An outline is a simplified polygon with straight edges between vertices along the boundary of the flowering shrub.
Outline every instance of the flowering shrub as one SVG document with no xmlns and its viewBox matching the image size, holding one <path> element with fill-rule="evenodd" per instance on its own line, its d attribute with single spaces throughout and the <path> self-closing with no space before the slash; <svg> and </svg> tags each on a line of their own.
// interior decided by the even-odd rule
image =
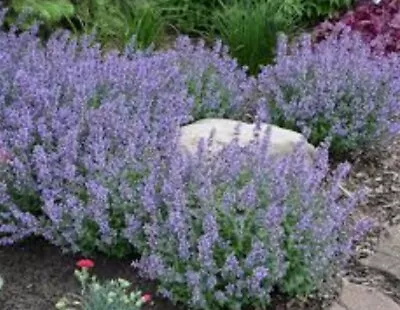
<svg viewBox="0 0 400 310">
<path fill-rule="evenodd" d="M 138 310 L 145 304 L 151 302 L 151 295 L 147 294 L 142 295 L 141 292 L 134 292 L 128 293 L 131 284 L 123 279 L 113 280 L 100 284 L 95 276 L 90 276 L 89 269 L 93 267 L 94 263 L 90 260 L 80 260 L 76 265 L 82 269 L 74 272 L 82 287 L 81 295 L 73 295 L 69 297 L 64 297 L 57 302 L 56 309 L 63 310 L 81 309 L 84 310 Z"/>
<path fill-rule="evenodd" d="M 161 150 L 175 132 L 180 123 L 187 121 L 192 102 L 185 90 L 185 84 L 178 70 L 164 62 L 162 57 L 138 58 L 134 61 L 112 54 L 103 57 L 98 48 L 85 46 L 89 42 L 69 40 L 68 36 L 53 37 L 44 49 L 33 35 L 28 33 L 21 35 L 0 33 L 0 67 L 2 77 L 0 83 L 0 147 L 12 156 L 11 163 L 2 168 L 3 172 L 0 200 L 1 206 L 1 244 L 12 243 L 30 234 L 41 235 L 53 243 L 77 250 L 106 250 L 111 247 L 120 255 L 126 250 L 126 246 L 118 232 L 123 225 L 125 211 L 122 207 L 121 200 L 130 201 L 126 196 L 146 172 L 146 164 L 159 156 L 156 150 Z"/>
<path fill-rule="evenodd" d="M 159 281 L 161 294 L 175 302 L 183 302 L 196 309 L 242 309 L 249 305 L 262 310 L 269 304 L 271 291 L 276 289 L 291 296 L 306 295 L 320 287 L 323 280 L 335 273 L 351 252 L 352 241 L 364 232 L 366 221 L 358 222 L 355 229 L 350 223 L 349 215 L 359 199 L 357 195 L 347 200 L 339 200 L 340 193 L 339 186 L 349 167 L 343 164 L 332 176 L 328 176 L 328 158 L 326 149 L 319 151 L 315 168 L 306 163 L 303 150 L 299 149 L 292 157 L 283 159 L 275 164 L 263 156 L 267 142 L 261 141 L 246 149 L 241 149 L 234 143 L 229 146 L 217 157 L 212 160 L 206 160 L 208 151 L 206 146 L 200 145 L 196 158 L 174 156 L 170 159 L 169 172 L 163 179 L 157 178 L 157 171 L 152 171 L 153 184 L 148 183 L 147 193 L 155 193 L 159 188 L 158 195 L 148 196 L 148 204 L 155 206 L 153 202 L 158 201 L 159 209 L 147 210 L 140 209 L 132 219 L 138 229 L 129 231 L 130 240 L 142 252 L 142 258 L 133 264 L 147 278 Z M 149 218 L 142 233 L 140 218 Z"/>
<path fill-rule="evenodd" d="M 176 50 L 148 54 L 136 51 L 120 55 L 116 53 L 103 54 L 88 36 L 78 41 L 69 37 L 68 33 L 57 33 L 43 46 L 33 31 L 20 34 L 0 32 L 0 146 L 4 159 L 0 167 L 0 244 L 9 244 L 32 234 L 42 236 L 53 243 L 75 251 L 82 250 L 86 251 L 101 250 L 113 255 L 122 255 L 131 249 L 121 232 L 125 225 L 125 215 L 136 206 L 150 167 L 162 165 L 162 155 L 170 145 L 180 125 L 204 115 L 227 113 L 246 103 L 246 95 L 252 83 L 225 54 L 220 57 L 218 51 L 210 52 L 201 47 L 192 47 L 186 38 L 179 39 Z"/>
<path fill-rule="evenodd" d="M 400 128 L 397 120 L 400 110 L 400 91 L 399 68 L 400 60 L 398 56 L 386 57 L 374 55 L 357 34 L 351 33 L 348 29 L 338 38 L 332 36 L 316 45 L 313 45 L 310 36 L 305 36 L 290 49 L 285 38 L 281 40 L 275 65 L 266 67 L 259 76 L 259 90 L 269 104 L 271 111 L 272 122 L 284 127 L 302 131 L 309 136 L 310 142 L 317 145 L 328 137 L 332 138 L 331 149 L 332 153 L 337 154 L 364 147 L 384 136 L 398 133 Z"/>
<path fill-rule="evenodd" d="M 353 10 L 351 10 L 338 19 L 321 23 L 315 30 L 315 35 L 318 40 L 322 40 L 331 34 L 341 24 L 351 27 L 351 29 L 360 33 L 364 41 L 367 42 L 374 51 L 379 52 L 387 53 L 400 51 L 400 2 L 396 0 L 383 0 L 376 4 L 379 1 L 364 1 Z"/>
</svg>

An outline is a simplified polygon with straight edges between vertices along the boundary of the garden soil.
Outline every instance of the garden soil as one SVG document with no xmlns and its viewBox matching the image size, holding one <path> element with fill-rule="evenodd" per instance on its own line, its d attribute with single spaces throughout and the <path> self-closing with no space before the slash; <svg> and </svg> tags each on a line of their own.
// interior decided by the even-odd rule
<svg viewBox="0 0 400 310">
<path fill-rule="evenodd" d="M 5 281 L 4 287 L 0 291 L 0 310 L 55 310 L 55 304 L 65 293 L 79 293 L 79 286 L 74 276 L 75 262 L 82 257 L 62 253 L 59 249 L 40 240 L 35 239 L 25 241 L 19 244 L 8 247 L 0 247 L 0 273 Z M 92 272 L 101 280 L 108 279 L 123 278 L 131 281 L 133 285 L 144 293 L 151 293 L 154 297 L 155 285 L 139 278 L 131 266 L 131 260 L 115 260 L 100 256 L 91 258 L 96 262 Z M 321 302 L 317 300 L 305 302 L 294 301 L 288 302 L 276 295 L 271 310 L 298 310 L 302 309 L 313 310 L 322 310 Z M 176 306 L 165 300 L 158 298 L 154 298 L 154 303 L 142 309 L 147 310 L 187 310 L 187 308 Z"/>
<path fill-rule="evenodd" d="M 50 310 L 55 309 L 55 304 L 64 294 L 72 292 L 79 293 L 79 286 L 74 276 L 75 262 L 82 257 L 64 254 L 57 248 L 49 245 L 40 240 L 28 240 L 20 244 L 13 246 L 0 248 L 0 273 L 3 277 L 5 281 L 3 288 L 0 292 L 0 310 Z M 94 257 L 95 265 L 92 272 L 100 279 L 124 278 L 130 280 L 134 286 L 139 288 L 145 293 L 154 292 L 154 286 L 149 283 L 138 278 L 133 271 L 129 261 L 117 260 L 113 260 L 102 257 Z M 177 310 L 182 308 L 176 307 L 162 300 L 155 299 L 154 305 L 150 308 L 156 310 Z"/>
<path fill-rule="evenodd" d="M 357 249 L 357 256 L 350 263 L 345 273 L 348 280 L 354 283 L 375 287 L 390 297 L 400 305 L 400 280 L 393 276 L 382 271 L 383 270 L 368 267 L 360 263 L 360 259 L 364 258 L 374 253 L 380 240 L 384 237 L 387 237 L 390 227 L 400 225 L 400 138 L 398 138 L 385 148 L 379 147 L 373 148 L 367 152 L 368 156 L 360 154 L 355 156 L 353 167 L 347 187 L 352 190 L 358 187 L 363 187 L 366 191 L 367 200 L 360 206 L 358 215 L 364 216 L 368 216 L 375 221 L 375 227 L 367 239 L 360 243 Z"/>
</svg>

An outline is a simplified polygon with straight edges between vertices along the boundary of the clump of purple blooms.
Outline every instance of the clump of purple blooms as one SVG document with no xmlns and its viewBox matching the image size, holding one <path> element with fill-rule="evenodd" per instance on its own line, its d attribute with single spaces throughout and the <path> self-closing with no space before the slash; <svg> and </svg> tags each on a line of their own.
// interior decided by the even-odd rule
<svg viewBox="0 0 400 310">
<path fill-rule="evenodd" d="M 222 45 L 220 41 L 216 42 L 212 49 L 205 47 L 205 42 L 200 40 L 197 44 L 193 44 L 188 37 L 179 37 L 173 49 L 159 52 L 159 54 L 163 59 L 167 59 L 180 68 L 182 76 L 184 76 L 189 93 L 194 99 L 194 106 L 192 112 L 193 119 L 200 119 L 210 117 L 220 117 L 240 119 L 245 118 L 245 113 L 253 103 L 255 99 L 256 81 L 255 77 L 249 77 L 245 69 L 239 66 L 236 60 L 231 58 L 226 47 Z"/>
<path fill-rule="evenodd" d="M 188 121 L 193 101 L 186 91 L 185 82 L 177 67 L 171 66 L 159 56 L 129 60 L 114 53 L 103 56 L 99 48 L 95 46 L 89 47 L 89 38 L 77 41 L 64 34 L 57 34 L 43 47 L 33 34 L 27 33 L 21 35 L 1 32 L 0 37 L 0 148 L 11 155 L 11 160 L 2 170 L 0 203 L 1 233 L 0 244 L 12 243 L 31 234 L 39 235 L 56 244 L 76 250 L 106 250 L 123 241 L 120 231 L 124 224 L 126 206 L 130 201 L 127 196 L 135 197 L 135 191 L 141 186 L 141 177 L 145 176 L 153 160 L 157 161 L 163 149 L 175 135 L 177 127 Z"/>
<path fill-rule="evenodd" d="M 350 222 L 350 215 L 361 196 L 357 194 L 347 199 L 341 199 L 339 185 L 349 170 L 348 164 L 341 165 L 333 174 L 329 173 L 327 148 L 322 148 L 317 152 L 315 165 L 307 164 L 302 147 L 293 155 L 274 163 L 264 155 L 269 143 L 265 141 L 259 141 L 249 148 L 242 149 L 233 142 L 215 160 L 207 160 L 208 146 L 200 145 L 196 157 L 175 156 L 169 160 L 168 172 L 161 177 L 153 170 L 153 183 L 148 183 L 147 205 L 155 205 L 154 193 L 159 189 L 157 208 L 151 210 L 137 209 L 140 213 L 131 218 L 134 225 L 128 227 L 130 239 L 143 255 L 134 265 L 146 277 L 159 281 L 161 294 L 175 302 L 183 302 L 196 309 L 241 309 L 250 305 L 258 309 L 264 309 L 270 301 L 270 294 L 275 289 L 292 296 L 306 295 L 321 287 L 324 280 L 336 273 L 351 253 L 352 245 L 369 227 L 366 221 L 357 222 L 354 227 Z M 144 237 L 147 242 L 142 242 L 141 224 L 145 227 Z M 139 219 L 150 219 L 145 223 Z"/>
<path fill-rule="evenodd" d="M 147 54 L 139 52 L 128 55 L 113 52 L 105 55 L 89 36 L 79 40 L 71 38 L 67 32 L 56 33 L 44 44 L 36 37 L 34 28 L 29 32 L 19 34 L 15 31 L 0 33 L 0 148 L 12 156 L 12 163 L 2 167 L 2 187 L 1 204 L 7 206 L 1 209 L 1 243 L 12 243 L 30 234 L 41 235 L 52 242 L 78 250 L 106 249 L 122 239 L 118 230 L 124 226 L 126 205 L 135 201 L 135 194 L 142 184 L 142 178 L 147 172 L 153 161 L 159 160 L 165 146 L 169 145 L 179 126 L 199 118 L 204 114 L 218 116 L 223 109 L 232 112 L 245 101 L 255 82 L 217 47 L 213 52 L 190 44 L 187 38 L 180 38 L 174 50 Z"/>
<path fill-rule="evenodd" d="M 317 289 L 323 280 L 334 273 L 351 252 L 351 245 L 366 229 L 364 220 L 351 225 L 349 216 L 358 200 L 358 195 L 341 201 L 338 187 L 349 168 L 343 164 L 331 177 L 328 171 L 327 149 L 319 150 L 314 167 L 307 163 L 301 148 L 291 157 L 274 162 L 265 157 L 268 140 L 256 141 L 246 149 L 240 148 L 234 140 L 219 156 L 210 159 L 208 149 L 213 139 L 200 145 L 196 157 L 189 157 L 178 150 L 179 127 L 199 117 L 208 116 L 227 116 L 240 117 L 239 113 L 256 100 L 254 90 L 255 82 L 217 47 L 212 51 L 190 45 L 185 38 L 179 39 L 175 51 L 123 54 L 116 52 L 104 54 L 90 38 L 74 39 L 64 32 L 55 34 L 44 44 L 37 39 L 33 30 L 21 34 L 0 32 L 0 245 L 12 244 L 31 235 L 42 237 L 66 250 L 79 251 L 100 251 L 121 257 L 134 250 L 142 256 L 135 264 L 144 276 L 159 281 L 161 292 L 173 301 L 187 303 L 195 308 L 212 309 L 226 306 L 236 310 L 247 305 L 266 307 L 274 287 L 290 295 L 307 294 Z"/>
<path fill-rule="evenodd" d="M 310 35 L 305 35 L 292 46 L 288 44 L 286 36 L 281 38 L 277 52 L 276 64 L 265 67 L 259 77 L 259 90 L 271 109 L 272 121 L 278 125 L 303 132 L 309 135 L 310 142 L 317 145 L 328 137 L 332 139 L 331 148 L 332 153 L 338 154 L 366 147 L 379 139 L 399 133 L 400 128 L 398 118 L 400 111 L 400 59 L 398 55 L 383 56 L 374 54 L 357 33 L 353 33 L 347 28 L 339 38 L 334 35 L 317 44 L 313 43 Z"/>
</svg>

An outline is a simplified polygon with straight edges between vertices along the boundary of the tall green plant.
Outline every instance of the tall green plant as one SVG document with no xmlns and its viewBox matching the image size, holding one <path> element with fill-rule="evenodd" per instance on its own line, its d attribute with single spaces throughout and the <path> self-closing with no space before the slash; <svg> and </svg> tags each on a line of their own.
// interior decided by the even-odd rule
<svg viewBox="0 0 400 310">
<path fill-rule="evenodd" d="M 303 0 L 303 9 L 304 13 L 303 16 L 303 20 L 307 19 L 312 21 L 323 18 L 332 17 L 336 12 L 340 10 L 349 8 L 355 1 L 353 0 L 317 0 L 319 1 L 311 0 Z"/>
<path fill-rule="evenodd" d="M 208 32 L 213 21 L 213 12 L 220 8 L 220 0 L 167 0 L 169 8 L 174 8 L 179 13 L 169 17 L 169 19 L 179 32 L 190 35 L 205 37 L 208 35 Z"/>
<path fill-rule="evenodd" d="M 173 8 L 168 7 L 168 0 L 87 0 L 77 5 L 77 15 L 82 25 L 86 31 L 90 31 L 95 30 L 99 38 L 102 43 L 115 45 L 118 47 L 122 47 L 128 43 L 133 36 L 135 36 L 138 49 L 147 47 L 153 43 L 159 43 L 163 38 L 166 29 L 169 23 L 167 11 L 172 12 Z"/>
<path fill-rule="evenodd" d="M 215 33 L 230 47 L 231 53 L 238 60 L 240 64 L 248 66 L 251 73 L 256 73 L 260 67 L 273 61 L 277 37 L 277 33 L 287 31 L 294 21 L 295 13 L 299 10 L 298 6 L 291 7 L 277 1 L 269 0 L 256 0 L 252 1 L 238 0 L 234 0 L 226 3 L 221 3 L 222 8 L 214 13 L 213 25 Z"/>
</svg>

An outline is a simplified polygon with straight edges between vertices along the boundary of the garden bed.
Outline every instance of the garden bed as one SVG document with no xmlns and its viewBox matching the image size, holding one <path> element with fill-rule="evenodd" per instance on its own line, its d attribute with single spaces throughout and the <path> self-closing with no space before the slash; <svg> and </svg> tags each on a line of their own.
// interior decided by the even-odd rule
<svg viewBox="0 0 400 310">
<path fill-rule="evenodd" d="M 80 287 L 74 276 L 75 262 L 82 256 L 76 256 L 63 253 L 58 248 L 38 239 L 31 239 L 13 246 L 0 248 L 0 264 L 5 281 L 5 285 L 0 292 L 0 304 L 2 310 L 52 310 L 59 299 L 67 292 L 79 292 Z M 152 293 L 154 303 L 143 307 L 144 310 L 188 310 L 182 306 L 176 306 L 165 300 L 158 298 L 155 294 L 155 285 L 148 281 L 142 279 L 136 275 L 131 266 L 131 260 L 127 258 L 122 260 L 108 259 L 101 255 L 94 258 L 95 263 L 94 272 L 102 280 L 121 278 L 131 281 L 133 288 L 140 290 L 145 293 Z M 270 309 L 279 310 L 323 310 L 322 301 L 315 300 L 304 303 L 293 301 L 285 301 L 277 295 Z"/>
<path fill-rule="evenodd" d="M 78 292 L 80 288 L 74 276 L 75 264 L 79 256 L 63 254 L 58 248 L 54 247 L 39 239 L 31 239 L 16 245 L 8 247 L 4 247 L 0 249 L 0 265 L 2 268 L 2 275 L 5 281 L 5 285 L 0 293 L 0 303 L 2 310 L 23 310 L 27 309 L 32 310 L 54 309 L 56 302 L 67 292 Z M 148 292 L 152 291 L 155 288 L 147 282 L 140 279 L 135 275 L 130 265 L 131 261 L 128 258 L 123 260 L 107 259 L 101 256 L 95 258 L 95 272 L 100 278 L 105 279 L 116 278 L 121 277 L 130 280 L 135 288 Z M 153 309 L 163 309 L 167 310 L 178 309 L 169 303 L 155 298 L 155 303 Z"/>
<path fill-rule="evenodd" d="M 132 32 L 120 36 L 122 12 L 126 12 L 131 20 L 131 31 L 138 32 L 138 47 L 147 47 L 167 26 L 165 11 L 140 3 L 140 14 L 128 7 L 118 8 L 106 19 L 104 7 L 95 12 L 65 0 L 62 15 L 47 1 L 35 7 L 34 15 L 45 19 L 45 24 L 28 32 L 12 28 L 0 33 L 0 273 L 5 282 L 0 291 L 0 310 L 50 310 L 66 294 L 75 293 L 84 310 L 99 310 L 87 305 L 111 303 L 119 310 L 130 302 L 134 309 L 219 309 L 326 310 L 338 297 L 342 277 L 377 287 L 398 302 L 400 297 L 395 291 L 400 280 L 386 276 L 374 269 L 362 269 L 359 264 L 366 256 L 373 255 L 381 236 L 389 227 L 400 223 L 400 145 L 398 137 L 400 131 L 400 56 L 375 53 L 366 42 L 372 43 L 348 29 L 341 36 L 329 35 L 333 24 L 327 24 L 319 43 L 306 34 L 292 41 L 295 25 L 304 24 L 304 19 L 317 19 L 353 2 L 341 0 L 339 7 L 322 0 L 316 12 L 311 1 L 295 12 L 285 2 L 272 19 L 262 17 L 277 9 L 269 2 L 254 2 L 258 9 L 242 1 L 228 7 L 213 6 L 213 26 L 205 41 L 179 36 L 175 44 L 164 50 L 135 50 L 130 44 Z M 123 282 L 83 283 L 88 271 L 103 280 L 122 278 L 129 280 L 137 294 L 117 295 L 114 284 Z M 68 20 L 72 28 L 83 15 L 87 20 L 76 33 L 54 34 L 54 30 Z M 289 35 L 281 37 L 274 54 L 277 31 L 289 27 Z M 301 19 L 290 25 L 280 19 L 295 13 Z M 222 34 L 222 42 L 231 46 L 230 54 L 220 41 L 209 47 L 216 34 Z M 391 16 L 378 25 L 390 25 L 390 34 L 397 35 Z M 182 132 L 201 138 L 189 148 L 190 138 L 182 139 Z M 97 25 L 101 35 L 79 37 L 82 32 L 90 32 Z M 336 170 L 330 164 L 333 158 L 349 159 L 353 166 L 335 161 Z M 203 135 L 219 123 L 221 135 Z M 367 7 L 373 20 L 384 11 Z M 120 46 L 120 51 L 105 53 L 103 47 Z M 114 20 L 116 27 L 110 34 L 104 26 Z M 384 1 L 393 15 L 400 7 Z M 86 267 L 76 262 L 82 258 L 93 258 L 94 264 L 86 259 Z M 254 22 L 235 28 L 245 18 Z M 357 27 L 366 23 L 351 17 Z M 264 131 L 273 134 L 268 144 Z M 252 46 L 254 42 L 265 42 L 265 46 Z M 220 144 L 225 146 L 216 152 L 213 147 Z M 217 24 L 228 33 L 213 29 Z M 384 143 L 383 137 L 393 139 L 392 143 Z M 255 128 L 244 122 L 257 121 Z M 158 29 L 141 28 L 142 23 Z M 375 220 L 373 230 L 367 217 Z M 67 253 L 88 253 L 85 257 Z M 366 201 L 360 190 L 366 188 Z"/>
</svg>

